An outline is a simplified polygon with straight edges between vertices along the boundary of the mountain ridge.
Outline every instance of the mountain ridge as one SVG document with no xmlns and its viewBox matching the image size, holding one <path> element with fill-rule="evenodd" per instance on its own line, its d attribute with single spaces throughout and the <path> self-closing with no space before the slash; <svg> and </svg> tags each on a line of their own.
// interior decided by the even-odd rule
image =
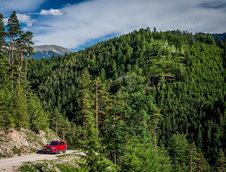
<svg viewBox="0 0 226 172">
<path fill-rule="evenodd" d="M 72 53 L 72 51 L 63 47 L 56 45 L 36 45 L 38 46 L 34 46 L 34 55 L 33 53 L 32 58 L 38 59 L 47 58 L 51 58 L 53 56 L 62 56 L 68 53 Z"/>
</svg>

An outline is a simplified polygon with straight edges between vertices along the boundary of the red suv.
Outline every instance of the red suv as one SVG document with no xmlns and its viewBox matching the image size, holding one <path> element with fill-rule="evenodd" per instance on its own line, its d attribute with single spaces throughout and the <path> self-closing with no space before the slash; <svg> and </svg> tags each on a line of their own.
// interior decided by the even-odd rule
<svg viewBox="0 0 226 172">
<path fill-rule="evenodd" d="M 61 152 L 66 153 L 67 147 L 67 145 L 65 141 L 59 141 L 55 140 L 57 141 L 52 141 L 47 145 L 43 148 L 43 152 L 46 153 L 55 153 L 57 154 Z"/>
</svg>

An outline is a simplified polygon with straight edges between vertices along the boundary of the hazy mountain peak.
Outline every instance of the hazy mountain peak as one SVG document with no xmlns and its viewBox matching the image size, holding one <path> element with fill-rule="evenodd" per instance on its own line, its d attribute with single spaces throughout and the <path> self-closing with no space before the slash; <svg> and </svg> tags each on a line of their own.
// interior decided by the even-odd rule
<svg viewBox="0 0 226 172">
<path fill-rule="evenodd" d="M 72 51 L 63 47 L 56 45 L 41 45 L 37 46 L 34 46 L 34 52 L 35 54 L 31 57 L 35 58 L 39 58 L 37 59 L 44 58 L 51 58 L 53 56 L 61 56 L 65 54 L 66 53 L 71 53 Z"/>
<path fill-rule="evenodd" d="M 68 53 L 72 52 L 72 51 L 60 46 L 56 45 L 41 45 L 37 46 L 34 46 L 34 52 L 39 51 L 52 51 L 59 52 L 59 54 L 63 54 L 61 53 L 65 54 L 67 51 Z"/>
</svg>

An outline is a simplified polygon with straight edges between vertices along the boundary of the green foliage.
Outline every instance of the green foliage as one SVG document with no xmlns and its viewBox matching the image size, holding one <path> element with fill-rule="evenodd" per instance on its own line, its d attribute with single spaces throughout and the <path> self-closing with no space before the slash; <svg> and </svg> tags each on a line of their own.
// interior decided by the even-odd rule
<svg viewBox="0 0 226 172">
<path fill-rule="evenodd" d="M 169 148 L 169 154 L 171 158 L 173 165 L 173 169 L 176 171 L 189 171 L 188 165 L 189 161 L 189 144 L 187 140 L 185 135 L 178 134 L 174 134 L 169 141 L 169 145 L 168 150 Z"/>
<path fill-rule="evenodd" d="M 138 140 L 137 138 L 133 138 L 128 141 L 125 147 L 124 155 L 121 157 L 122 161 L 122 171 L 134 171 L 147 172 L 151 171 L 156 172 L 164 171 L 168 172 L 173 170 L 169 157 L 166 153 L 159 148 L 157 148 L 149 141 L 151 140 Z"/>
<path fill-rule="evenodd" d="M 20 171 L 23 172 L 36 172 L 36 168 L 35 170 L 34 166 L 30 165 L 32 164 L 27 163 L 25 164 L 20 167 Z"/>
<path fill-rule="evenodd" d="M 14 10 L 12 14 L 11 13 L 9 20 L 8 18 L 8 23 L 7 27 L 8 29 L 8 33 L 7 35 L 11 38 L 9 39 L 13 39 L 20 35 L 22 31 L 21 30 L 19 23 L 19 20 L 17 18 L 16 13 Z"/>
<path fill-rule="evenodd" d="M 73 167 L 67 166 L 69 165 L 60 164 L 56 164 L 56 167 L 62 172 L 79 172 L 83 171 L 79 169 L 80 168 L 76 169 Z"/>
<path fill-rule="evenodd" d="M 219 172 L 224 172 L 226 169 L 226 158 L 224 152 L 222 150 L 221 148 L 218 154 L 218 157 L 216 163 L 216 171 Z"/>
<path fill-rule="evenodd" d="M 112 160 L 115 164 L 120 164 L 123 160 L 118 158 L 125 152 L 125 146 L 129 138 L 136 136 L 138 136 L 142 139 L 153 137 L 153 143 L 157 148 L 157 141 L 158 135 L 157 131 L 158 121 L 160 116 L 157 115 L 158 110 L 154 103 L 154 99 L 148 92 L 148 88 L 143 77 L 138 76 L 133 73 L 130 75 L 126 76 L 126 78 L 123 78 L 123 85 L 118 91 L 116 95 L 112 97 L 111 101 L 113 105 L 111 109 L 108 113 L 112 115 L 105 121 L 106 129 L 103 133 L 103 142 L 106 146 L 106 150 L 108 153 L 108 155 Z"/>
<path fill-rule="evenodd" d="M 225 74 L 225 45 L 222 41 L 216 44 L 215 40 L 208 34 L 199 33 L 194 35 L 188 32 L 174 31 L 163 32 L 151 31 L 147 28 L 103 42 L 79 52 L 73 53 L 60 58 L 56 57 L 48 60 L 31 60 L 28 74 L 32 87 L 36 92 L 46 110 L 50 112 L 52 121 L 55 108 L 59 112 L 56 119 L 59 127 L 69 123 L 63 121 L 73 121 L 75 125 L 63 128 L 65 137 L 70 141 L 72 134 L 76 141 L 82 140 L 80 146 L 88 148 L 93 151 L 94 158 L 91 162 L 96 166 L 96 158 L 94 152 L 104 153 L 112 161 L 120 166 L 124 161 L 120 158 L 125 152 L 127 140 L 135 135 L 143 139 L 150 139 L 155 148 L 164 147 L 169 150 L 173 165 L 177 170 L 194 171 L 206 171 L 210 170 L 208 162 L 213 167 L 216 162 L 221 147 L 225 153 L 226 141 L 226 121 L 224 94 L 225 86 L 224 82 Z M 71 128 L 78 133 L 74 134 L 69 133 Z M 49 125 L 54 128 L 53 121 Z M 181 135 L 172 135 L 179 132 Z"/>
<path fill-rule="evenodd" d="M 30 114 L 29 125 L 30 123 L 30 128 L 33 130 L 39 131 L 40 130 L 46 130 L 49 126 L 49 122 L 46 113 L 43 109 L 39 100 L 36 96 L 31 93 L 30 94 L 28 98 L 28 113 Z"/>
<path fill-rule="evenodd" d="M 16 87 L 14 98 L 14 115 L 16 126 L 16 127 L 21 128 L 28 128 L 29 126 L 29 117 L 27 107 L 27 100 L 26 95 L 23 89 L 18 85 Z"/>
<path fill-rule="evenodd" d="M 18 149 L 16 146 L 12 149 L 15 155 L 16 153 L 19 157 L 20 156 L 22 151 L 19 147 Z"/>
<path fill-rule="evenodd" d="M 0 57 L 1 59 L 1 55 L 2 53 L 4 48 L 3 47 L 4 43 L 5 45 L 5 37 L 6 35 L 4 25 L 3 16 L 4 15 L 0 14 L 0 51 L 1 49 L 0 53 Z"/>
<path fill-rule="evenodd" d="M 114 172 L 119 171 L 119 167 L 112 162 L 108 159 L 104 157 L 104 156 L 97 153 L 98 152 L 93 152 L 93 154 L 87 154 L 89 155 L 85 158 L 87 163 L 87 167 L 84 169 L 90 169 L 87 171 L 96 172 L 94 171 L 99 171 Z"/>
<path fill-rule="evenodd" d="M 30 128 L 35 131 L 40 130 L 46 130 L 49 125 L 47 114 L 43 109 L 41 104 L 38 98 L 34 95 L 29 87 L 29 84 L 27 78 L 27 72 L 28 56 L 33 52 L 32 32 L 28 31 L 24 33 L 21 30 L 17 16 L 15 10 L 9 18 L 7 28 L 6 30 L 3 23 L 3 16 L 4 15 L 0 14 L 0 129 L 7 130 L 15 126 L 17 129 L 24 128 Z M 8 39 L 5 39 L 7 35 Z"/>
<path fill-rule="evenodd" d="M 199 156 L 195 157 L 194 162 L 191 167 L 190 170 L 192 167 L 192 170 L 203 171 L 211 171 L 211 166 L 209 164 L 201 151 L 200 152 L 199 150 L 198 155 Z"/>
<path fill-rule="evenodd" d="M 223 63 L 220 49 L 214 45 L 208 45 L 201 43 L 194 43 L 191 47 L 187 62 L 188 68 L 184 80 L 167 84 L 166 86 L 161 88 L 160 95 L 158 98 L 158 103 L 162 110 L 162 113 L 167 115 L 162 124 L 163 129 L 161 141 L 168 140 L 170 132 L 178 131 L 189 135 L 190 138 L 196 142 L 197 146 L 203 150 L 212 166 L 216 160 L 217 155 L 217 151 L 221 146 L 226 144 L 221 141 L 224 137 L 224 128 L 225 124 L 223 124 L 225 119 L 224 114 L 224 100 L 223 96 L 224 82 Z"/>
<path fill-rule="evenodd" d="M 10 79 L 8 70 L 9 68 L 6 62 L 2 59 L 0 59 L 0 128 L 2 129 L 6 129 L 14 126 L 13 111 L 13 102 L 12 104 L 13 93 L 10 87 L 11 81 L 11 77 Z"/>
</svg>

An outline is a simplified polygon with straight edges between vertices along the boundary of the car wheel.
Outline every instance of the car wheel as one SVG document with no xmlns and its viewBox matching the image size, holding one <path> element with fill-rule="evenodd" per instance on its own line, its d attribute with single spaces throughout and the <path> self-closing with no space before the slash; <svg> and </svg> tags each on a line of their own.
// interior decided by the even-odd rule
<svg viewBox="0 0 226 172">
<path fill-rule="evenodd" d="M 66 153 L 66 147 L 63 151 L 63 153 Z"/>
</svg>

